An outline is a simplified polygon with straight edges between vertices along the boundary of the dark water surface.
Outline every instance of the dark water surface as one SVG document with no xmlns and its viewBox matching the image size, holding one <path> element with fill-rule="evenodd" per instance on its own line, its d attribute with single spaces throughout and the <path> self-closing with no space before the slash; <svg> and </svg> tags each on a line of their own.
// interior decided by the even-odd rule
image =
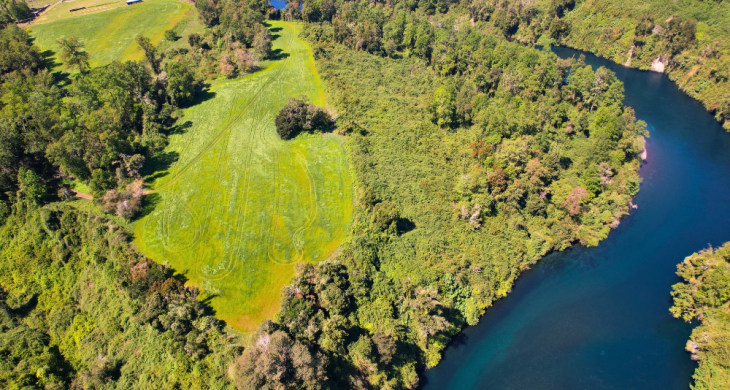
<svg viewBox="0 0 730 390">
<path fill-rule="evenodd" d="M 635 109 L 638 118 L 648 122 L 651 135 L 647 142 L 648 159 L 639 172 L 644 180 L 635 203 L 639 206 L 596 248 L 577 248 L 548 256 L 519 278 L 512 293 L 489 309 L 479 325 L 467 329 L 447 350 L 441 363 L 425 375 L 423 389 L 688 389 L 695 366 L 684 347 L 693 327 L 669 315 L 671 285 L 678 282 L 675 266 L 693 252 L 730 240 L 730 137 L 701 105 L 684 94 L 665 75 L 630 69 L 587 54 L 586 62 L 594 67 L 607 66 L 625 83 L 626 95 L 625 103 Z M 567 48 L 553 48 L 560 57 L 567 58 L 581 53 Z"/>
</svg>

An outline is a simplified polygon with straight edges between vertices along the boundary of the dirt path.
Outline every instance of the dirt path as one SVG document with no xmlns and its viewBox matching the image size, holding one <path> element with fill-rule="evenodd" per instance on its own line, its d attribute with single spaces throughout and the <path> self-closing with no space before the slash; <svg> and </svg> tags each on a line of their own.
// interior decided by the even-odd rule
<svg viewBox="0 0 730 390">
<path fill-rule="evenodd" d="M 75 195 L 75 196 L 80 198 L 89 200 L 93 200 L 93 198 L 91 195 L 87 194 L 81 193 L 72 189 L 69 189 L 69 191 Z"/>
</svg>

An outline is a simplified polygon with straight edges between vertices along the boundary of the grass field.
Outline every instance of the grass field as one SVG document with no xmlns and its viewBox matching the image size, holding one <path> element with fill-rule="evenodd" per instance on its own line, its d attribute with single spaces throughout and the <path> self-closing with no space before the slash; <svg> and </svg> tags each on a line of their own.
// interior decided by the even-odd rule
<svg viewBox="0 0 730 390">
<path fill-rule="evenodd" d="M 146 199 L 154 205 L 151 212 L 136 222 L 134 227 L 135 243 L 144 254 L 159 262 L 165 261 L 188 278 L 190 284 L 202 287 L 218 316 L 239 331 L 254 330 L 265 318 L 270 318 L 277 312 L 282 287 L 290 282 L 296 262 L 318 262 L 331 255 L 349 232 L 352 216 L 352 189 L 343 147 L 335 136 L 312 136 L 291 141 L 281 141 L 275 131 L 274 117 L 290 97 L 306 94 L 318 105 L 325 105 L 323 89 L 315 68 L 310 48 L 296 37 L 296 25 L 275 21 L 272 29 L 275 35 L 274 46 L 284 58 L 271 62 L 264 70 L 242 79 L 224 82 L 212 87 L 206 100 L 186 110 L 180 121 L 180 129 L 170 136 L 170 145 L 150 165 L 170 167 L 147 178 L 152 193 Z"/>
<path fill-rule="evenodd" d="M 194 19 L 195 9 L 189 4 L 174 0 L 150 0 L 143 3 L 86 15 L 74 13 L 74 17 L 66 18 L 43 24 L 41 20 L 34 22 L 29 31 L 36 44 L 42 51 L 49 50 L 57 52 L 59 48 L 56 40 L 76 35 L 86 45 L 86 49 L 90 54 L 90 65 L 93 67 L 105 65 L 114 60 L 139 60 L 143 58 L 143 52 L 136 44 L 134 39 L 138 33 L 149 37 L 154 44 L 158 44 L 163 38 L 164 31 L 173 28 L 179 23 Z M 75 8 L 86 3 L 104 3 L 110 0 L 75 0 L 62 3 L 49 12 L 46 16 L 51 18 L 59 7 Z M 70 13 L 66 10 L 64 15 Z"/>
</svg>

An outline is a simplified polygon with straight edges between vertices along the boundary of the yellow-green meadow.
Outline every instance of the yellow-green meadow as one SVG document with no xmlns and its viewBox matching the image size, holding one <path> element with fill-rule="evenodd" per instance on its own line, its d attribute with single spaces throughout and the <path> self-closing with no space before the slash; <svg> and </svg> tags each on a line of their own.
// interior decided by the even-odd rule
<svg viewBox="0 0 730 390">
<path fill-rule="evenodd" d="M 335 136 L 311 136 L 283 142 L 276 133 L 274 118 L 289 98 L 305 94 L 317 105 L 325 105 L 324 91 L 315 69 L 310 47 L 296 37 L 296 26 L 290 23 L 271 22 L 276 39 L 273 43 L 279 59 L 269 63 L 265 69 L 245 78 L 217 84 L 207 92 L 207 99 L 185 110 L 176 132 L 169 137 L 169 147 L 151 163 L 160 166 L 172 161 L 170 167 L 149 177 L 151 212 L 136 222 L 134 227 L 135 243 L 144 254 L 158 262 L 167 262 L 208 296 L 217 316 L 239 330 L 253 330 L 263 319 L 272 317 L 278 309 L 281 288 L 292 280 L 295 262 L 319 262 L 333 253 L 348 233 L 352 218 L 352 188 L 343 146 Z"/>
<path fill-rule="evenodd" d="M 86 45 L 85 49 L 90 55 L 90 67 L 104 66 L 112 61 L 141 60 L 145 55 L 134 40 L 138 33 L 147 36 L 156 46 L 163 38 L 164 31 L 172 28 L 186 18 L 191 19 L 195 9 L 190 4 L 175 0 L 152 0 L 141 3 L 86 15 L 81 14 L 47 23 L 30 26 L 29 33 L 35 39 L 34 44 L 42 50 L 58 52 L 59 48 L 56 40 L 76 36 Z M 83 3 L 79 0 L 67 3 L 61 3 L 58 7 L 74 4 L 78 5 Z"/>
</svg>

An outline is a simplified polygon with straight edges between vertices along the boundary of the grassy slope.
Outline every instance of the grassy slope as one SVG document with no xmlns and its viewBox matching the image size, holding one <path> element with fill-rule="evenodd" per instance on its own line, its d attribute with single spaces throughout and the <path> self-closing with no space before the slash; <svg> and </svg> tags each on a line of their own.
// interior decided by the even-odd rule
<svg viewBox="0 0 730 390">
<path fill-rule="evenodd" d="M 164 31 L 172 28 L 181 21 L 192 17 L 195 11 L 192 5 L 175 0 L 154 0 L 140 4 L 85 16 L 83 18 L 73 17 L 45 24 L 31 26 L 30 33 L 35 40 L 35 44 L 42 50 L 58 51 L 56 40 L 67 37 L 76 36 L 86 44 L 86 50 L 91 54 L 90 65 L 93 67 L 106 65 L 114 60 L 139 60 L 143 58 L 143 53 L 134 40 L 136 34 L 142 34 L 150 38 L 153 43 L 157 44 L 162 40 Z"/>
<path fill-rule="evenodd" d="M 176 159 L 175 163 L 160 177 L 148 178 L 154 193 L 149 197 L 157 204 L 152 213 L 135 223 L 136 242 L 141 251 L 158 262 L 166 261 L 209 294 L 217 295 L 211 302 L 219 317 L 240 330 L 252 330 L 265 318 L 273 316 L 279 307 L 280 288 L 291 281 L 296 261 L 320 261 L 334 252 L 346 235 L 352 218 L 352 193 L 343 146 L 333 137 L 309 137 L 287 142 L 281 141 L 275 133 L 274 116 L 290 97 L 306 94 L 317 104 L 325 105 L 325 98 L 309 47 L 296 37 L 296 26 L 286 23 L 275 23 L 276 38 L 274 48 L 290 55 L 271 64 L 264 70 L 244 79 L 226 82 L 213 87 L 209 99 L 187 110 L 180 122 L 185 129 L 170 137 L 170 144 L 159 160 Z"/>
</svg>

